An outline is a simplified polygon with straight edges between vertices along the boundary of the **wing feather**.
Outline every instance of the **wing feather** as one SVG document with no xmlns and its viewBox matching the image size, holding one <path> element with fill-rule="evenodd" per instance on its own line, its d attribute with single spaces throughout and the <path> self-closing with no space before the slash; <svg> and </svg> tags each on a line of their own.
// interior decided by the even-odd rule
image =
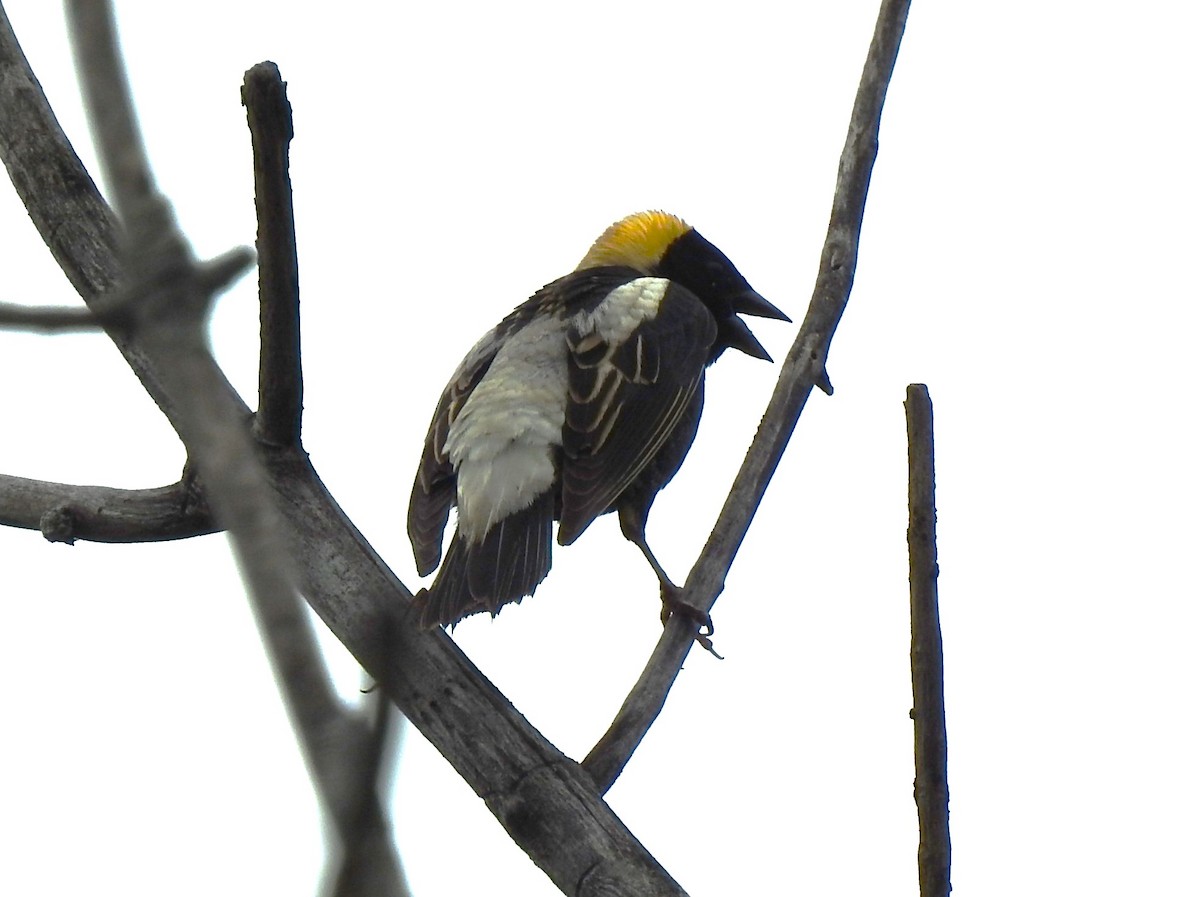
<svg viewBox="0 0 1200 897">
<path fill-rule="evenodd" d="M 716 321 L 700 300 L 681 286 L 656 278 L 641 278 L 611 293 L 592 313 L 576 315 L 568 332 L 568 404 L 563 433 L 562 504 L 558 541 L 565 545 L 575 540 L 597 516 L 606 512 L 660 450 L 685 413 L 700 382 L 716 333 Z"/>
<path fill-rule="evenodd" d="M 459 533 L 455 534 L 433 585 L 421 596 L 419 605 L 421 626 L 453 625 L 466 616 L 485 611 L 495 615 L 508 603 L 516 602 L 533 593 L 549 572 L 550 567 L 554 501 L 553 492 L 547 492 L 526 509 L 508 516 L 491 528 L 479 544 L 471 544 Z"/>
<path fill-rule="evenodd" d="M 436 569 L 441 559 L 443 534 L 447 524 L 450 510 L 456 503 L 456 481 L 454 469 L 445 451 L 445 444 L 450 427 L 473 391 L 487 372 L 507 337 L 527 322 L 533 311 L 528 302 L 519 307 L 479 341 L 463 360 L 442 393 L 428 430 L 410 498 L 408 517 L 408 532 L 419 574 L 424 576 Z"/>
</svg>

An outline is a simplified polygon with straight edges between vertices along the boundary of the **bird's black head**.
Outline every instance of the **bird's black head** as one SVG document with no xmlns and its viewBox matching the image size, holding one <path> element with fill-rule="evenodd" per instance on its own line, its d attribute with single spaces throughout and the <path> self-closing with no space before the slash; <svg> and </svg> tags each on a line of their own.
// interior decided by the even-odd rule
<svg viewBox="0 0 1200 897">
<path fill-rule="evenodd" d="M 667 246 L 653 273 L 685 286 L 704 302 L 717 320 L 718 334 L 712 357 L 716 358 L 726 348 L 734 348 L 754 357 L 770 361 L 769 355 L 739 316 L 743 314 L 786 321 L 791 319 L 754 290 L 723 252 L 693 229 L 689 229 Z"/>
<path fill-rule="evenodd" d="M 589 250 L 577 270 L 610 265 L 629 267 L 647 275 L 663 277 L 687 288 L 707 306 L 716 319 L 718 331 L 709 362 L 731 347 L 757 358 L 771 360 L 769 355 L 739 316 L 743 314 L 786 321 L 790 318 L 757 293 L 723 253 L 679 217 L 660 211 L 647 211 L 628 216 L 609 227 Z"/>
</svg>

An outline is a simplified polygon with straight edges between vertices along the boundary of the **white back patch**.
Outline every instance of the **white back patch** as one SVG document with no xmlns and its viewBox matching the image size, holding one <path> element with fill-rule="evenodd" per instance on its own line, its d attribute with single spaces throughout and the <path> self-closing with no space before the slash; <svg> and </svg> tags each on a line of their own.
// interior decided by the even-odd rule
<svg viewBox="0 0 1200 897">
<path fill-rule="evenodd" d="M 659 312 L 663 298 L 670 282 L 664 278 L 652 277 L 639 277 L 614 289 L 591 311 L 581 311 L 574 316 L 571 322 L 583 338 L 594 333 L 611 346 L 624 342 L 635 329 L 645 321 L 654 319 Z"/>
<path fill-rule="evenodd" d="M 567 395 L 567 353 L 564 321 L 552 317 L 535 319 L 509 337 L 449 428 L 444 448 L 457 474 L 458 525 L 460 534 L 470 542 L 479 543 L 496 522 L 528 506 L 554 483 L 554 451 L 561 445 Z"/>
</svg>

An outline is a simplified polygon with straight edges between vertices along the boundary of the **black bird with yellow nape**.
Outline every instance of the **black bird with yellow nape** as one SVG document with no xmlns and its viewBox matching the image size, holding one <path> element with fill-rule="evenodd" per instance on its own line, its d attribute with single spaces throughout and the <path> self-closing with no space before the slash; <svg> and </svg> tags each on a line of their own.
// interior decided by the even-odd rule
<svg viewBox="0 0 1200 897">
<path fill-rule="evenodd" d="M 476 612 L 492 613 L 533 593 L 550 571 L 554 520 L 558 520 L 558 544 L 572 544 L 598 516 L 616 510 L 623 534 L 641 550 L 657 575 L 666 609 L 671 609 L 679 593 L 646 543 L 645 529 L 650 508 L 658 493 L 678 471 L 695 437 L 703 404 L 705 370 L 729 347 L 767 361 L 771 359 L 739 314 L 789 321 L 786 315 L 754 291 L 726 256 L 681 218 L 653 210 L 618 220 L 600 236 L 574 271 L 540 289 L 491 330 L 466 355 L 443 392 L 428 431 L 410 502 L 407 528 L 420 575 L 439 572 L 431 588 L 418 596 L 423 626 L 451 625 Z M 452 508 L 457 507 L 457 529 L 442 560 L 443 534 Z"/>
</svg>

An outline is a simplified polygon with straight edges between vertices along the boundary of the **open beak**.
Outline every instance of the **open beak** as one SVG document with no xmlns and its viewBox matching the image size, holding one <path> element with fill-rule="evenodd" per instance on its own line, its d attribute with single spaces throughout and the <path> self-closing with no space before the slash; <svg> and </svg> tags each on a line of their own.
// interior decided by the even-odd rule
<svg viewBox="0 0 1200 897">
<path fill-rule="evenodd" d="M 722 335 L 729 347 L 736 349 L 750 356 L 770 362 L 773 360 L 742 319 L 733 314 L 723 322 Z"/>
<path fill-rule="evenodd" d="M 791 322 L 791 318 L 776 307 L 755 291 L 751 290 L 734 297 L 731 304 L 735 313 L 742 314 Z"/>
<path fill-rule="evenodd" d="M 731 306 L 734 313 L 721 322 L 722 337 L 727 345 L 752 357 L 771 362 L 771 357 L 738 314 L 742 314 L 791 322 L 790 318 L 760 295 L 751 289 L 732 298 Z"/>
</svg>

